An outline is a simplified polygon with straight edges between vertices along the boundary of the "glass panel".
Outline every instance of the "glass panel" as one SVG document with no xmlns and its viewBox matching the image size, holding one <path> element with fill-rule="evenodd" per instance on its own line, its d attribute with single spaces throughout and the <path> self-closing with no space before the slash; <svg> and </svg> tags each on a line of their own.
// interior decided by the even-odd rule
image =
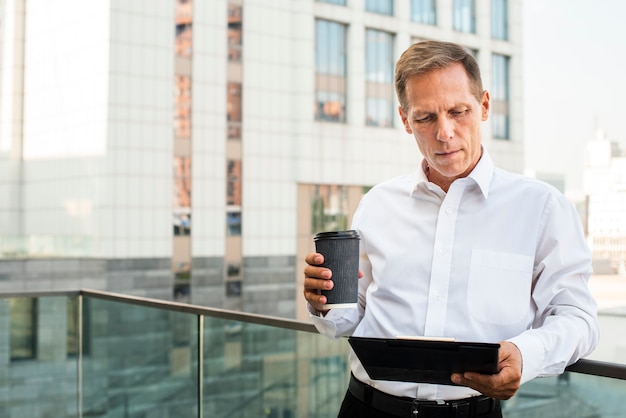
<svg viewBox="0 0 626 418">
<path fill-rule="evenodd" d="M 345 122 L 346 90 L 346 26 L 338 23 L 322 20 L 316 20 L 316 101 L 314 107 L 315 119 L 320 120 L 338 122 Z"/>
<path fill-rule="evenodd" d="M 10 320 L 10 356 L 11 360 L 16 360 L 31 359 L 35 358 L 37 340 L 36 332 L 37 306 L 36 299 L 28 298 L 9 298 Z"/>
<path fill-rule="evenodd" d="M 393 14 L 393 0 L 366 0 L 365 6 L 365 10 L 370 12 L 382 14 L 392 16 Z"/>
<path fill-rule="evenodd" d="M 453 23 L 454 30 L 462 32 L 473 33 L 476 31 L 475 24 L 475 7 L 474 0 L 454 0 Z"/>
<path fill-rule="evenodd" d="M 304 416 L 312 418 L 335 417 L 346 390 L 349 373 L 347 361 L 348 349 L 346 340 L 332 340 L 318 334 L 308 333 L 262 325 L 232 321 L 215 318 L 206 318 L 204 329 L 204 403 L 203 408 L 205 417 L 289 417 Z"/>
<path fill-rule="evenodd" d="M 523 385 L 515 396 L 507 401 L 503 402 L 503 415 L 507 418 L 520 418 L 543 417 L 561 418 L 582 417 L 618 417 L 623 415 L 623 397 L 626 393 L 626 381 L 568 372 L 560 376 L 536 379 Z"/>
<path fill-rule="evenodd" d="M 78 307 L 78 297 L 73 297 L 71 298 L 67 298 L 67 326 L 66 331 L 67 339 L 67 357 L 73 357 L 78 355 L 78 345 L 79 333 L 78 324 L 79 326 L 78 316 L 79 312 Z"/>
<path fill-rule="evenodd" d="M 89 315 L 85 317 L 85 327 L 91 328 L 91 354 L 83 359 L 83 416 L 132 417 L 158 416 L 163 418 L 172 417 L 196 417 L 198 396 L 197 373 L 198 360 L 197 353 L 197 315 L 147 307 L 130 305 L 112 301 L 90 298 Z"/>
<path fill-rule="evenodd" d="M 20 298 L 0 299 L 0 350 L 4 353 L 0 358 L 0 417 L 24 417 L 33 418 L 77 416 L 77 357 L 68 358 L 67 353 L 69 332 L 68 313 L 68 306 L 75 303 L 76 297 L 52 296 L 37 298 Z M 76 343 L 76 333 L 72 337 Z M 9 360 L 9 349 L 11 356 Z"/>
<path fill-rule="evenodd" d="M 492 76 L 491 99 L 491 112 L 492 134 L 493 138 L 505 139 L 509 139 L 509 57 L 493 53 L 492 58 Z"/>
<path fill-rule="evenodd" d="M 508 0 L 491 0 L 491 30 L 492 38 L 496 39 L 507 40 L 508 38 Z"/>
<path fill-rule="evenodd" d="M 411 20 L 418 23 L 433 25 L 436 25 L 436 0 L 411 0 Z"/>
</svg>

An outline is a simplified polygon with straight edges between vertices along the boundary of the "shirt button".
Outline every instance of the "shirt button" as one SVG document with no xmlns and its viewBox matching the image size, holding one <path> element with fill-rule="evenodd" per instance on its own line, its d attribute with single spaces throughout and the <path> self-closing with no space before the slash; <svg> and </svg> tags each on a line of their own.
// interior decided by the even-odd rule
<svg viewBox="0 0 626 418">
<path fill-rule="evenodd" d="M 443 255 L 445 255 L 447 253 L 447 249 L 445 248 L 441 248 L 440 250 L 440 254 Z"/>
<path fill-rule="evenodd" d="M 442 298 L 442 296 L 440 292 L 435 292 L 434 295 L 434 297 L 436 301 L 440 301 Z"/>
<path fill-rule="evenodd" d="M 445 212 L 446 214 L 450 214 L 452 213 L 452 209 L 450 208 L 446 208 Z"/>
</svg>

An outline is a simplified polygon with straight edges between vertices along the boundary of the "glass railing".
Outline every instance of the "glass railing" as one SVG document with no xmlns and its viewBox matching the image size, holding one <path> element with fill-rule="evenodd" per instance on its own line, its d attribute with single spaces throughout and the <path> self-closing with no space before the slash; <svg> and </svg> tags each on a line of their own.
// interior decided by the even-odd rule
<svg viewBox="0 0 626 418">
<path fill-rule="evenodd" d="M 346 389 L 349 376 L 348 345 L 345 339 L 332 340 L 318 334 L 310 323 L 86 290 L 72 293 L 23 294 L 3 295 L 0 302 L 0 416 L 15 417 L 225 417 L 266 417 L 281 418 L 304 417 L 335 417 Z M 504 403 L 505 417 L 621 417 L 620 405 L 626 394 L 626 366 L 582 359 L 562 376 L 535 380 L 524 385 L 515 397 Z"/>
</svg>

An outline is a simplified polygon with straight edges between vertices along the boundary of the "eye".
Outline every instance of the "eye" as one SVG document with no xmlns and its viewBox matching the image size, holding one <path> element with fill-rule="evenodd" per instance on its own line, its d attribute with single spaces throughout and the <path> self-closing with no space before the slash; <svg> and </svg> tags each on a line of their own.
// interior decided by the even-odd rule
<svg viewBox="0 0 626 418">
<path fill-rule="evenodd" d="M 458 109 L 454 110 L 451 110 L 450 113 L 453 116 L 462 116 L 468 113 L 469 111 L 469 109 Z"/>
<path fill-rule="evenodd" d="M 422 123 L 426 123 L 434 120 L 434 116 L 432 115 L 428 115 L 421 118 L 416 118 L 414 122 L 419 124 Z"/>
</svg>

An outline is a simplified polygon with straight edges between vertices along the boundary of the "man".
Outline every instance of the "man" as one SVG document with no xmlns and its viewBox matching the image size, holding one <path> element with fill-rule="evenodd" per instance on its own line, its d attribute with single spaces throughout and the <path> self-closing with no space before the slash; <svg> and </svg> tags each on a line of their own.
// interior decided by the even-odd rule
<svg viewBox="0 0 626 418">
<path fill-rule="evenodd" d="M 576 211 L 561 193 L 544 183 L 496 168 L 486 149 L 481 144 L 481 123 L 488 119 L 490 94 L 483 90 L 479 68 L 473 57 L 461 46 L 452 43 L 428 41 L 410 45 L 397 62 L 395 80 L 400 115 L 406 131 L 414 136 L 423 159 L 419 170 L 379 184 L 364 196 L 353 218 L 353 227 L 360 235 L 359 308 L 323 311 L 326 299 L 318 290 L 332 288 L 331 271 L 321 267 L 322 254 L 308 254 L 303 291 L 318 331 L 333 338 L 341 336 L 395 337 L 401 335 L 453 337 L 460 341 L 500 342 L 498 374 L 456 373 L 451 376 L 452 386 L 371 380 L 353 352 L 350 357 L 352 376 L 339 417 L 417 416 L 462 416 L 501 417 L 500 401 L 514 396 L 521 384 L 536 377 L 562 373 L 565 367 L 593 351 L 598 341 L 597 307 L 586 285 L 591 273 L 591 259 Z M 415 411 L 406 406 L 419 405 Z"/>
</svg>

